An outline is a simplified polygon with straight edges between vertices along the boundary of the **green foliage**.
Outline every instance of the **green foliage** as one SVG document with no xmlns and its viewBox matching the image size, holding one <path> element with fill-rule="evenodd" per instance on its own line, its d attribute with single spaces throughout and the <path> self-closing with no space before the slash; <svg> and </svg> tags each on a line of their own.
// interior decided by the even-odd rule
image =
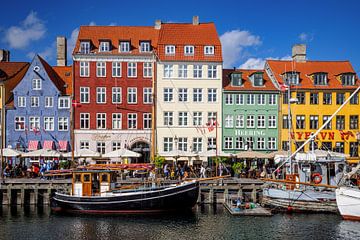
<svg viewBox="0 0 360 240">
<path fill-rule="evenodd" d="M 232 166 L 232 168 L 236 174 L 240 174 L 243 169 L 244 169 L 245 165 L 243 162 L 235 162 Z"/>
<path fill-rule="evenodd" d="M 227 160 L 227 158 L 225 157 L 216 157 L 215 156 L 214 161 L 216 164 L 222 163 L 225 163 Z"/>
<path fill-rule="evenodd" d="M 67 169 L 69 166 L 69 161 L 60 161 L 59 165 L 60 169 Z"/>
<path fill-rule="evenodd" d="M 157 155 L 154 157 L 154 163 L 157 169 L 158 168 L 162 168 L 163 165 L 165 161 L 165 157 Z"/>
</svg>

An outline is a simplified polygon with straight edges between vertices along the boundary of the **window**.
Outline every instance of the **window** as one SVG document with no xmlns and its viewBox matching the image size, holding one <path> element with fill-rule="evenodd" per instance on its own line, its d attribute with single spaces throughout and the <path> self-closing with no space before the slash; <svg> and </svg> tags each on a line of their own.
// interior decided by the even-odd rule
<svg viewBox="0 0 360 240">
<path fill-rule="evenodd" d="M 314 85 L 327 85 L 327 74 L 325 73 L 315 73 L 313 77 Z"/>
<path fill-rule="evenodd" d="M 184 46 L 184 55 L 194 55 L 194 46 L 186 45 L 188 46 Z"/>
<path fill-rule="evenodd" d="M 332 121 L 331 121 L 323 128 L 327 130 L 333 129 L 332 128 Z M 325 124 L 325 122 L 332 116 L 328 115 L 324 115 L 323 118 L 323 124 Z"/>
<path fill-rule="evenodd" d="M 247 137 L 246 140 L 245 150 L 251 149 L 249 150 L 253 149 L 254 141 L 253 137 Z"/>
<path fill-rule="evenodd" d="M 110 42 L 108 41 L 104 41 L 100 42 L 100 44 L 99 51 L 102 52 L 106 52 L 110 51 Z"/>
<path fill-rule="evenodd" d="M 54 117 L 44 117 L 44 129 L 47 131 L 54 131 Z"/>
<path fill-rule="evenodd" d="M 15 131 L 24 131 L 25 129 L 25 117 L 17 116 L 15 118 Z"/>
<path fill-rule="evenodd" d="M 202 78 L 202 65 L 194 65 L 193 73 L 193 77 L 196 78 Z"/>
<path fill-rule="evenodd" d="M 89 149 L 89 141 L 80 141 L 80 149 Z"/>
<path fill-rule="evenodd" d="M 178 73 L 178 77 L 181 78 L 187 78 L 187 71 L 188 71 L 187 69 L 187 65 L 179 65 Z"/>
<path fill-rule="evenodd" d="M 335 145 L 335 152 L 344 153 L 344 142 L 336 142 Z"/>
<path fill-rule="evenodd" d="M 30 131 L 34 131 L 35 130 L 39 131 L 40 129 L 40 117 L 29 117 L 29 125 Z"/>
<path fill-rule="evenodd" d="M 202 138 L 196 137 L 197 138 L 193 138 L 193 151 L 196 152 L 202 152 Z"/>
<path fill-rule="evenodd" d="M 193 91 L 193 102 L 202 102 L 202 88 L 194 88 Z"/>
<path fill-rule="evenodd" d="M 288 92 L 284 92 L 283 95 L 283 104 L 288 104 L 289 99 L 289 95 Z"/>
<path fill-rule="evenodd" d="M 152 102 L 152 88 L 144 88 L 143 91 L 143 103 L 146 104 L 151 104 Z"/>
<path fill-rule="evenodd" d="M 242 137 L 236 137 L 235 140 L 235 149 L 244 149 L 244 138 Z"/>
<path fill-rule="evenodd" d="M 144 63 L 143 64 L 143 77 L 146 78 L 151 78 L 152 76 L 152 63 L 146 62 Z"/>
<path fill-rule="evenodd" d="M 89 62 L 82 62 L 84 61 L 80 62 L 80 77 L 89 77 L 89 73 L 90 69 L 89 66 Z"/>
<path fill-rule="evenodd" d="M 135 113 L 129 113 L 128 116 L 128 129 L 137 129 L 137 114 Z"/>
<path fill-rule="evenodd" d="M 164 65 L 164 78 L 172 78 L 173 76 L 173 65 L 166 64 L 168 65 Z"/>
<path fill-rule="evenodd" d="M 255 103 L 255 95 L 253 94 L 248 94 L 247 97 L 247 104 L 250 105 L 254 105 Z"/>
<path fill-rule="evenodd" d="M 297 104 L 305 104 L 305 92 L 297 92 L 296 96 L 297 98 Z"/>
<path fill-rule="evenodd" d="M 259 128 L 263 128 L 267 127 L 265 125 L 265 116 L 263 115 L 258 115 L 257 118 L 257 127 Z"/>
<path fill-rule="evenodd" d="M 31 107 L 39 107 L 39 97 L 35 96 L 32 96 L 31 99 Z"/>
<path fill-rule="evenodd" d="M 143 128 L 146 129 L 151 129 L 152 127 L 152 118 L 151 113 L 144 113 L 143 116 Z"/>
<path fill-rule="evenodd" d="M 332 103 L 332 93 L 323 93 L 323 104 L 326 105 L 331 105 Z"/>
<path fill-rule="evenodd" d="M 255 119 L 254 115 L 248 115 L 247 118 L 247 128 L 254 128 L 255 126 Z"/>
<path fill-rule="evenodd" d="M 276 149 L 276 138 L 274 137 L 269 137 L 268 140 L 268 149 L 272 149 L 270 150 Z"/>
<path fill-rule="evenodd" d="M 89 129 L 90 127 L 90 114 L 88 113 L 80 113 L 80 129 Z"/>
<path fill-rule="evenodd" d="M 276 121 L 276 117 L 275 115 L 272 115 L 268 116 L 268 127 L 271 128 L 276 128 L 276 124 L 277 126 Z"/>
<path fill-rule="evenodd" d="M 345 93 L 336 93 L 336 104 L 339 105 L 343 104 L 345 100 Z"/>
<path fill-rule="evenodd" d="M 96 98 L 98 104 L 102 104 L 106 103 L 106 88 L 104 87 L 97 87 L 96 90 L 97 93 Z"/>
<path fill-rule="evenodd" d="M 257 141 L 257 149 L 261 150 L 265 149 L 265 138 L 258 138 Z"/>
<path fill-rule="evenodd" d="M 231 94 L 225 94 L 225 105 L 233 105 L 233 95 Z"/>
<path fill-rule="evenodd" d="M 214 46 L 205 46 L 204 49 L 204 54 L 207 55 L 214 55 Z"/>
<path fill-rule="evenodd" d="M 120 46 L 119 48 L 120 52 L 129 52 L 130 50 L 130 42 L 128 41 L 122 41 L 120 42 Z"/>
<path fill-rule="evenodd" d="M 137 77 L 137 63 L 133 62 L 128 62 L 128 77 Z"/>
<path fill-rule="evenodd" d="M 207 148 L 208 150 L 215 149 L 216 149 L 216 138 L 214 137 L 209 137 L 208 140 Z"/>
<path fill-rule="evenodd" d="M 201 122 L 203 122 L 202 119 L 202 112 L 200 112 L 196 111 L 198 112 L 193 112 L 193 125 L 196 126 L 200 126 L 204 123 Z"/>
<path fill-rule="evenodd" d="M 143 52 L 150 52 L 151 48 L 150 47 L 150 42 L 146 41 L 142 41 L 141 43 L 140 41 L 140 51 Z"/>
<path fill-rule="evenodd" d="M 285 129 L 289 129 L 289 120 L 287 115 L 283 115 L 282 128 Z"/>
<path fill-rule="evenodd" d="M 32 82 L 32 89 L 35 90 L 41 90 L 41 79 L 33 79 Z"/>
<path fill-rule="evenodd" d="M 256 97 L 258 97 L 258 105 L 265 105 L 265 95 L 264 94 L 260 94 Z"/>
<path fill-rule="evenodd" d="M 173 112 L 164 112 L 164 125 L 167 126 L 173 126 Z"/>
<path fill-rule="evenodd" d="M 208 112 L 207 117 L 208 117 L 207 120 L 207 124 L 211 124 L 210 125 L 214 126 L 216 125 L 217 113 L 218 112 Z"/>
<path fill-rule="evenodd" d="M 67 128 L 69 127 L 68 124 L 69 126 L 68 122 L 68 118 L 66 117 L 59 117 L 58 120 L 58 131 L 66 131 L 70 130 Z"/>
<path fill-rule="evenodd" d="M 282 141 L 282 150 L 285 151 L 289 151 L 290 147 L 289 149 L 289 142 L 287 141 Z"/>
<path fill-rule="evenodd" d="M 234 94 L 235 98 L 235 104 L 238 105 L 244 105 L 244 95 L 242 94 Z"/>
<path fill-rule="evenodd" d="M 173 100 L 173 88 L 164 88 L 164 97 L 163 95 L 164 99 L 164 102 L 173 102 L 174 98 Z"/>
<path fill-rule="evenodd" d="M 310 129 L 318 129 L 318 116 L 316 115 L 310 115 Z"/>
<path fill-rule="evenodd" d="M 59 97 L 58 100 L 58 108 L 61 109 L 69 109 L 70 107 L 70 97 Z"/>
<path fill-rule="evenodd" d="M 342 85 L 347 86 L 354 86 L 355 84 L 355 74 L 347 73 L 349 74 L 343 74 L 341 75 L 341 79 Z"/>
<path fill-rule="evenodd" d="M 90 94 L 89 96 L 90 88 L 88 87 L 80 87 L 80 103 L 89 103 L 90 101 Z"/>
<path fill-rule="evenodd" d="M 277 95 L 275 94 L 271 94 L 267 96 L 269 96 L 269 105 L 276 105 L 277 103 Z"/>
<path fill-rule="evenodd" d="M 163 144 L 164 152 L 169 152 L 173 150 L 173 138 L 169 137 L 165 137 L 163 141 Z"/>
<path fill-rule="evenodd" d="M 231 85 L 234 86 L 241 86 L 242 84 L 242 74 L 240 73 L 231 73 Z"/>
<path fill-rule="evenodd" d="M 299 74 L 296 72 L 288 72 L 286 73 L 285 74 L 285 81 L 287 84 L 288 85 L 298 85 L 299 83 Z"/>
<path fill-rule="evenodd" d="M 305 129 L 305 115 L 297 115 L 296 118 L 296 128 L 299 129 Z"/>
<path fill-rule="evenodd" d="M 253 75 L 253 82 L 254 86 L 263 86 L 263 74 L 261 73 L 256 73 L 254 74 Z"/>
<path fill-rule="evenodd" d="M 359 96 L 357 92 L 350 100 L 350 104 L 354 105 L 357 104 L 355 105 L 359 104 Z"/>
<path fill-rule="evenodd" d="M 97 118 L 97 129 L 106 129 L 106 113 L 98 113 L 96 114 Z"/>
<path fill-rule="evenodd" d="M 345 128 L 345 116 L 341 115 L 337 115 L 336 118 L 336 129 L 339 130 L 344 130 Z"/>
<path fill-rule="evenodd" d="M 175 46 L 173 45 L 166 45 L 165 48 L 165 54 L 168 55 L 175 55 Z"/>
<path fill-rule="evenodd" d="M 121 142 L 119 141 L 112 141 L 112 151 L 115 151 L 121 149 Z"/>
<path fill-rule="evenodd" d="M 178 125 L 181 126 L 187 126 L 188 124 L 188 112 L 179 112 L 178 115 L 179 113 L 178 118 Z"/>
<path fill-rule="evenodd" d="M 356 157 L 360 156 L 358 154 L 358 144 L 359 146 L 358 142 L 350 142 L 349 147 L 350 147 L 349 151 L 350 157 Z"/>
<path fill-rule="evenodd" d="M 122 102 L 122 91 L 121 87 L 112 87 L 112 102 L 113 104 L 117 104 Z"/>
<path fill-rule="evenodd" d="M 350 115 L 350 129 L 358 129 L 358 115 Z"/>
<path fill-rule="evenodd" d="M 315 105 L 319 103 L 319 97 L 318 93 L 310 93 L 310 104 L 311 104 Z"/>
<path fill-rule="evenodd" d="M 106 62 L 97 62 L 96 67 L 97 65 L 97 72 L 96 70 L 97 76 L 98 77 L 106 77 Z"/>
<path fill-rule="evenodd" d="M 188 100 L 188 89 L 186 88 L 179 88 L 178 93 L 178 101 L 181 102 L 187 102 Z"/>
<path fill-rule="evenodd" d="M 245 123 L 244 119 L 244 115 L 237 115 L 236 118 L 236 128 L 244 128 L 244 121 Z"/>
<path fill-rule="evenodd" d="M 226 116 L 225 114 L 225 128 L 233 128 L 233 123 L 234 119 L 233 115 L 231 115 L 227 114 Z"/>
<path fill-rule="evenodd" d="M 120 113 L 113 113 L 112 116 L 112 129 L 122 129 L 122 114 Z"/>
<path fill-rule="evenodd" d="M 112 77 L 120 77 L 122 76 L 122 72 L 120 71 L 122 71 L 121 64 L 123 63 L 119 62 L 112 62 Z"/>
<path fill-rule="evenodd" d="M 208 88 L 208 102 L 216 102 L 217 100 L 217 89 L 215 88 Z"/>
<path fill-rule="evenodd" d="M 233 149 L 233 138 L 231 137 L 224 137 L 224 149 Z"/>
<path fill-rule="evenodd" d="M 304 143 L 304 141 L 299 141 L 294 143 L 296 144 L 295 145 L 296 149 L 299 149 Z M 300 152 L 304 152 L 304 148 L 306 147 L 304 147 L 300 150 L 298 151 Z"/>
<path fill-rule="evenodd" d="M 80 44 L 80 53 L 85 54 L 91 53 L 90 52 L 90 42 L 86 41 L 81 41 Z"/>
<path fill-rule="evenodd" d="M 18 107 L 26 107 L 26 97 L 22 96 L 19 96 L 18 99 L 18 105 L 17 103 Z"/>
<path fill-rule="evenodd" d="M 178 140 L 178 150 L 183 151 L 187 151 L 188 141 L 189 140 L 185 137 L 179 137 Z"/>
<path fill-rule="evenodd" d="M 96 146 L 97 152 L 101 154 L 105 154 L 105 142 L 101 141 L 100 142 L 96 142 Z"/>
<path fill-rule="evenodd" d="M 131 87 L 127 89 L 127 100 L 128 104 L 136 104 L 137 102 L 137 88 L 133 87 Z"/>
<path fill-rule="evenodd" d="M 217 70 L 216 65 L 208 65 L 208 78 L 209 78 L 213 79 L 217 77 Z"/>
</svg>

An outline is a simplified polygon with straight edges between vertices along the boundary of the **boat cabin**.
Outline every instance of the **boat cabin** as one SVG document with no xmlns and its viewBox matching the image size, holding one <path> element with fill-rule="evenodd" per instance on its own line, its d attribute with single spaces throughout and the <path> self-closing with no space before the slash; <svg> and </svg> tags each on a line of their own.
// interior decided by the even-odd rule
<svg viewBox="0 0 360 240">
<path fill-rule="evenodd" d="M 108 191 L 115 188 L 117 173 L 116 175 L 116 171 L 106 170 L 79 170 L 73 172 L 72 183 L 72 195 L 81 197 L 82 196 L 105 196 Z"/>
</svg>

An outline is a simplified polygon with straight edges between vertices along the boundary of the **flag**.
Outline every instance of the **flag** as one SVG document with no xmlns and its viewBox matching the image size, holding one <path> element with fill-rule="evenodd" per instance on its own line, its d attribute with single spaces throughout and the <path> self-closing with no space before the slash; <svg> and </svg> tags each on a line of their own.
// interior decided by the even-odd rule
<svg viewBox="0 0 360 240">
<path fill-rule="evenodd" d="M 72 100 L 72 104 L 73 108 L 81 107 L 81 103 L 76 101 L 77 100 Z"/>
<path fill-rule="evenodd" d="M 40 130 L 36 127 L 34 127 L 33 130 L 34 134 L 36 135 L 40 134 L 41 136 L 41 134 Z"/>
<path fill-rule="evenodd" d="M 284 83 L 283 83 L 281 84 L 280 85 L 280 90 L 283 91 L 283 92 L 288 90 L 289 88 L 289 86 Z"/>
</svg>

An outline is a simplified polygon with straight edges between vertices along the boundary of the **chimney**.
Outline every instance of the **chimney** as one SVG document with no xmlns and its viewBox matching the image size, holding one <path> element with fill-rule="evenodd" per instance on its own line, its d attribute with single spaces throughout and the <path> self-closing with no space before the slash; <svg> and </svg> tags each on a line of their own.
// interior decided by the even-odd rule
<svg viewBox="0 0 360 240">
<path fill-rule="evenodd" d="M 67 64 L 67 42 L 65 37 L 59 36 L 57 38 L 57 66 L 66 66 Z"/>
<path fill-rule="evenodd" d="M 299 62 L 306 62 L 306 44 L 295 44 L 292 48 L 292 57 L 294 61 Z"/>
<path fill-rule="evenodd" d="M 2 49 L 0 49 L 0 62 L 9 62 L 10 60 L 10 51 Z"/>
<path fill-rule="evenodd" d="M 199 16 L 193 16 L 192 23 L 194 25 L 199 25 Z"/>
<path fill-rule="evenodd" d="M 158 30 L 161 29 L 161 23 L 162 25 L 161 20 L 157 20 L 156 19 L 154 28 Z"/>
</svg>

